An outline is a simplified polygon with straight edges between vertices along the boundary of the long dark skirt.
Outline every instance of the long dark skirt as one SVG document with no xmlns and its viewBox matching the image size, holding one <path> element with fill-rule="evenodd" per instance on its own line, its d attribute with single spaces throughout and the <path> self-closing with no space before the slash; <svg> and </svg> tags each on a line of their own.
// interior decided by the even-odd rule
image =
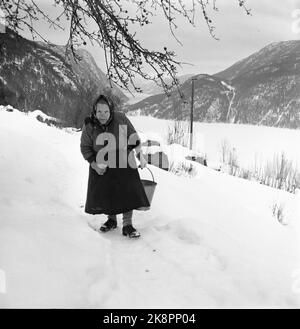
<svg viewBox="0 0 300 329">
<path fill-rule="evenodd" d="M 85 212 L 91 214 L 117 214 L 126 212 L 141 207 L 149 207 L 150 205 L 139 175 L 138 170 L 133 168 L 108 168 L 104 174 L 105 175 L 100 175 L 89 165 L 89 174 Z"/>
</svg>

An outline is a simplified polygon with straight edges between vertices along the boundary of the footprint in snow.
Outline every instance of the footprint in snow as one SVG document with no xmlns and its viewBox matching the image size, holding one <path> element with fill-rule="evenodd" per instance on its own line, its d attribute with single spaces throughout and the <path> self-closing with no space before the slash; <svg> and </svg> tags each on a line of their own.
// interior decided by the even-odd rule
<svg viewBox="0 0 300 329">
<path fill-rule="evenodd" d="M 204 260 L 214 267 L 216 269 L 224 271 L 227 267 L 227 263 L 224 257 L 219 255 L 218 251 L 211 247 L 206 244 L 203 236 L 198 235 L 196 232 L 191 229 L 187 229 L 181 224 L 175 223 L 167 224 L 162 226 L 156 227 L 156 230 L 160 232 L 165 232 L 169 231 L 172 234 L 183 243 L 187 245 L 194 246 L 199 250 L 195 254 L 195 260 L 199 255 L 199 260 Z"/>
</svg>

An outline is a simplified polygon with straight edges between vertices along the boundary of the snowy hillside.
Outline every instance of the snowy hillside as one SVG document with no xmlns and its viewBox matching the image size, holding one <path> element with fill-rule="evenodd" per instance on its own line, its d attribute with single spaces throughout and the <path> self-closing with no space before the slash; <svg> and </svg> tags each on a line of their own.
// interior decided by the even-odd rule
<svg viewBox="0 0 300 329">
<path fill-rule="evenodd" d="M 247 57 L 237 62 L 223 71 L 213 75 L 205 74 L 194 75 L 183 83 L 180 88 L 183 99 L 175 89 L 169 97 L 162 93 L 144 99 L 139 102 L 130 104 L 127 109 L 134 112 L 139 111 L 143 114 L 165 119 L 186 119 L 190 117 L 192 79 L 194 83 L 194 120 L 200 122 L 218 122 L 259 125 L 299 129 L 300 125 L 299 109 L 300 105 L 300 40 L 289 40 L 270 44 Z"/>
<path fill-rule="evenodd" d="M 0 104 L 9 104 L 25 111 L 30 111 L 31 109 L 40 110 L 63 121 L 64 125 L 80 126 L 86 115 L 88 110 L 92 105 L 95 98 L 101 93 L 106 92 L 108 88 L 116 98 L 124 101 L 128 99 L 116 85 L 111 90 L 111 85 L 108 80 L 105 73 L 98 67 L 92 55 L 86 50 L 80 48 L 75 51 L 81 60 L 75 60 L 73 56 L 66 56 L 66 47 L 39 41 L 36 42 L 25 38 L 8 28 L 5 33 L 0 33 Z"/>
<path fill-rule="evenodd" d="M 100 234 L 92 230 L 86 222 L 97 228 L 105 219 L 105 215 L 95 216 L 85 214 L 83 210 L 87 188 L 88 166 L 80 154 L 79 145 L 80 132 L 62 130 L 45 125 L 34 118 L 18 111 L 9 112 L 0 108 L 0 269 L 5 275 L 0 285 L 6 292 L 0 290 L 0 307 L 56 307 L 135 308 L 265 307 L 300 307 L 299 284 L 300 257 L 299 230 L 299 196 L 219 173 L 199 165 L 197 178 L 181 177 L 149 165 L 158 183 L 151 210 L 146 212 L 134 211 L 134 224 L 142 234 L 141 239 L 133 241 L 121 235 L 121 215 L 118 216 L 119 227 L 116 231 Z M 287 225 L 280 224 L 272 215 L 271 207 L 275 201 L 285 204 Z M 139 170 L 142 177 L 149 177 L 148 170 Z"/>
</svg>

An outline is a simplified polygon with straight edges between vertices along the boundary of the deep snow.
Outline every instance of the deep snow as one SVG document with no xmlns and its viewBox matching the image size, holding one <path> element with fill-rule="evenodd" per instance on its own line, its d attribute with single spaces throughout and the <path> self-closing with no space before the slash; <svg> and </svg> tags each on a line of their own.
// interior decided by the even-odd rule
<svg viewBox="0 0 300 329">
<path fill-rule="evenodd" d="M 131 240 L 121 235 L 121 214 L 118 218 L 119 226 L 117 230 L 103 234 L 93 231 L 87 224 L 97 227 L 106 219 L 104 215 L 93 216 L 83 213 L 87 185 L 88 163 L 82 159 L 79 148 L 80 133 L 50 127 L 19 111 L 7 112 L 2 106 L 0 113 L 0 267 L 5 276 L 6 293 L 0 293 L 0 307 L 79 307 L 108 308 L 163 308 L 238 307 L 299 307 L 300 250 L 299 239 L 299 195 L 294 195 L 252 182 L 220 173 L 199 165 L 197 178 L 180 177 L 149 165 L 158 183 L 151 210 L 146 212 L 134 211 L 134 224 L 143 236 L 138 240 Z M 271 207 L 276 202 L 285 203 L 286 225 L 280 224 L 272 215 Z M 145 169 L 140 171 L 141 176 L 148 178 L 149 174 Z M 155 128 L 152 124 L 147 126 L 145 120 L 143 130 Z"/>
</svg>

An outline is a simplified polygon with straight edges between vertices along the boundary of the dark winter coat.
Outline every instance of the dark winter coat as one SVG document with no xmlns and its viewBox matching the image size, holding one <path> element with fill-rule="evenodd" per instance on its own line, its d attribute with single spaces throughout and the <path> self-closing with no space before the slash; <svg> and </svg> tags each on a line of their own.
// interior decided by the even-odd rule
<svg viewBox="0 0 300 329">
<path fill-rule="evenodd" d="M 90 163 L 86 203 L 85 206 L 85 212 L 92 214 L 117 214 L 141 207 L 149 207 L 150 205 L 140 178 L 134 154 L 132 150 L 141 143 L 134 127 L 124 113 L 110 109 L 110 117 L 105 124 L 101 124 L 94 114 L 86 118 L 82 130 L 80 146 L 81 152 L 84 158 Z M 116 163 L 109 163 L 106 172 L 101 176 L 90 166 L 93 161 L 101 162 L 100 151 L 107 146 L 107 141 L 105 144 L 105 133 L 111 133 L 115 138 L 117 142 L 115 147 L 109 149 L 104 158 L 107 162 L 109 153 L 115 154 Z M 127 142 L 131 134 L 136 134 L 137 140 L 135 144 L 127 147 Z M 127 126 L 127 134 L 123 127 Z M 119 157 L 125 161 L 120 162 Z M 122 141 L 120 146 L 118 141 Z M 101 140 L 101 145 L 98 144 Z"/>
</svg>

